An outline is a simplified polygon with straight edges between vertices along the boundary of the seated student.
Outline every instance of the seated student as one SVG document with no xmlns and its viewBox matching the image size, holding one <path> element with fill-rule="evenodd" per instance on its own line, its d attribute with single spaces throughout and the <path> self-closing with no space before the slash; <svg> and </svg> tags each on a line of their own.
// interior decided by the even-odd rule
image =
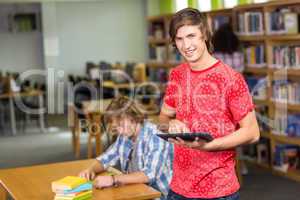
<svg viewBox="0 0 300 200">
<path fill-rule="evenodd" d="M 161 200 L 166 199 L 169 188 L 168 186 L 171 179 L 172 173 L 173 145 L 155 135 L 160 132 L 155 125 L 143 120 L 144 116 L 128 98 L 124 97 L 118 97 L 111 102 L 106 111 L 105 120 L 110 126 L 111 130 L 117 134 L 118 136 L 115 143 L 110 146 L 107 151 L 100 155 L 92 165 L 78 175 L 90 180 L 94 179 L 94 184 L 96 188 L 101 188 L 134 183 L 147 183 L 154 188 L 158 190 L 162 193 Z M 95 178 L 95 173 L 96 174 L 103 171 L 109 167 L 115 165 L 120 162 L 121 169 L 124 174 L 111 176 L 98 176 Z"/>
</svg>

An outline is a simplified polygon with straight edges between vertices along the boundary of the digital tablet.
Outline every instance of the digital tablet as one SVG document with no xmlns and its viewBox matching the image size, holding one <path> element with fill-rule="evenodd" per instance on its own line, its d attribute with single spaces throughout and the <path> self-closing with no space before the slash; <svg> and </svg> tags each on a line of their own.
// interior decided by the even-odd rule
<svg viewBox="0 0 300 200">
<path fill-rule="evenodd" d="M 176 137 L 178 137 L 185 141 L 189 141 L 190 142 L 194 141 L 197 137 L 201 140 L 201 139 L 207 141 L 205 142 L 209 142 L 213 140 L 213 138 L 210 134 L 206 133 L 173 133 L 166 133 L 162 134 L 158 134 L 156 135 L 162 138 L 162 139 L 167 140 L 170 138 L 172 139 L 176 139 Z"/>
</svg>

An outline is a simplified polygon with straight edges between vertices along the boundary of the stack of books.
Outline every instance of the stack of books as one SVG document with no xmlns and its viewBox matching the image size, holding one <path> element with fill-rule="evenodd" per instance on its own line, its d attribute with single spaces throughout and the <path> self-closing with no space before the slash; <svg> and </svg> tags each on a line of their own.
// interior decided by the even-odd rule
<svg viewBox="0 0 300 200">
<path fill-rule="evenodd" d="M 74 176 L 67 176 L 63 178 L 52 182 L 52 190 L 55 194 L 55 196 L 54 200 L 88 200 L 92 198 L 92 182 L 87 181 L 86 179 Z"/>
</svg>

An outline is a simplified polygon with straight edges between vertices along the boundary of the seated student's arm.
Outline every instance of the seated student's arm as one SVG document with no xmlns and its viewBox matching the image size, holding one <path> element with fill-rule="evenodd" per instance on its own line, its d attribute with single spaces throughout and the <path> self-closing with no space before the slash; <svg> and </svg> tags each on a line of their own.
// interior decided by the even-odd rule
<svg viewBox="0 0 300 200">
<path fill-rule="evenodd" d="M 121 185 L 137 183 L 150 183 L 150 184 L 155 181 L 157 174 L 161 167 L 163 162 L 165 161 L 168 154 L 166 144 L 167 143 L 159 141 L 160 139 L 156 136 L 152 136 L 147 145 L 149 145 L 148 148 L 147 152 L 143 155 L 144 157 L 145 163 L 144 167 L 141 171 L 128 174 L 124 174 L 112 176 L 104 176 L 100 177 L 100 176 L 95 179 L 96 184 L 94 185 L 98 188 L 109 187 L 113 186 L 114 183 L 118 185 Z"/>
<path fill-rule="evenodd" d="M 119 151 L 118 151 L 121 144 L 121 141 L 119 137 L 118 137 L 115 143 L 110 146 L 107 151 L 98 157 L 96 159 L 91 166 L 81 172 L 80 172 L 79 176 L 82 177 L 83 177 L 89 180 L 93 180 L 95 177 L 97 173 L 101 173 L 102 172 L 110 166 L 112 166 L 116 165 L 119 160 Z"/>
<path fill-rule="evenodd" d="M 148 183 L 149 181 L 148 177 L 142 172 L 133 172 L 135 173 L 117 175 L 111 176 L 99 176 L 95 179 L 94 183 L 95 187 L 100 189 L 102 188 L 115 186 L 113 185 L 121 185 L 139 183 Z"/>
</svg>

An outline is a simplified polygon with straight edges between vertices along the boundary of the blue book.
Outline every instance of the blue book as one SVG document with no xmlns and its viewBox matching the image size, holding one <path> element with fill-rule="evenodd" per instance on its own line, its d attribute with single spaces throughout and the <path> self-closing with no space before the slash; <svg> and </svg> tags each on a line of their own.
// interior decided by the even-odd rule
<svg viewBox="0 0 300 200">
<path fill-rule="evenodd" d="M 64 190 L 63 193 L 65 194 L 76 193 L 88 190 L 92 190 L 93 186 L 92 182 L 88 182 L 86 183 L 81 185 L 73 189 L 69 190 Z"/>
</svg>

